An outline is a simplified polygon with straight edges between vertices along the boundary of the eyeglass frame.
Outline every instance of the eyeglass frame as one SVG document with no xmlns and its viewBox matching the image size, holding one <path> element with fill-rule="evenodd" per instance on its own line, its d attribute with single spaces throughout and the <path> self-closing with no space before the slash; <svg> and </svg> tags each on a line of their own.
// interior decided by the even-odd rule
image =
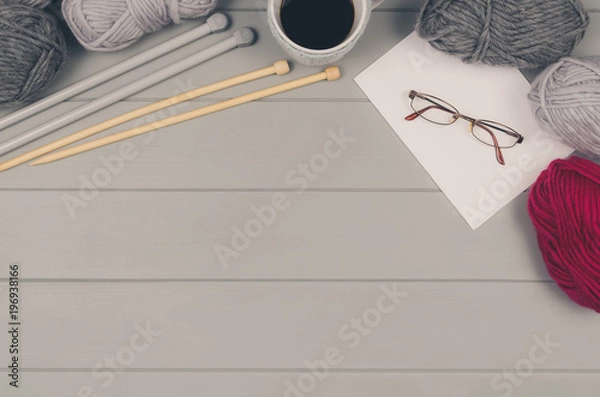
<svg viewBox="0 0 600 397">
<path fill-rule="evenodd" d="M 418 92 L 415 90 L 410 90 L 408 95 L 411 100 L 410 106 L 415 112 L 405 117 L 405 120 L 410 121 L 415 120 L 418 116 L 429 122 L 439 125 L 453 125 L 457 120 L 462 119 L 469 122 L 471 135 L 478 141 L 487 146 L 494 147 L 496 154 L 496 159 L 501 165 L 505 165 L 504 157 L 501 149 L 510 149 L 523 142 L 525 137 L 512 128 L 504 124 L 490 120 L 478 119 L 462 114 L 455 106 L 440 98 L 426 93 Z M 452 118 L 448 123 L 436 122 L 421 115 L 432 108 L 437 108 L 452 114 Z M 497 130 L 517 139 L 511 146 L 499 145 L 497 137 L 491 129 Z M 476 136 L 473 130 L 476 125 L 489 133 L 494 144 L 489 144 Z M 418 110 L 413 106 L 415 97 L 417 97 L 431 103 L 433 106 Z M 454 110 L 447 108 L 441 104 L 428 99 L 431 98 L 451 106 Z M 485 123 L 493 123 L 493 126 Z M 498 127 L 503 127 L 507 130 L 505 130 Z"/>
</svg>

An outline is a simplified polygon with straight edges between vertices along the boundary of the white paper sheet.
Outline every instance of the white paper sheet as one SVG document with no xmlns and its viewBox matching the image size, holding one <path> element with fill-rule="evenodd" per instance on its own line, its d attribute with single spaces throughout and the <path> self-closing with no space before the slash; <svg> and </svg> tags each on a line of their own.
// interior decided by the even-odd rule
<svg viewBox="0 0 600 397">
<path fill-rule="evenodd" d="M 476 229 L 532 184 L 552 160 L 566 157 L 575 150 L 558 142 L 542 132 L 535 121 L 527 96 L 531 85 L 516 68 L 464 64 L 459 58 L 444 54 L 434 49 L 417 34 L 413 33 L 355 78 L 356 82 L 472 228 Z M 443 99 L 455 106 L 462 113 L 478 119 L 492 120 L 508 125 L 524 136 L 524 142 L 510 149 L 503 150 L 506 165 L 502 166 L 496 160 L 494 148 L 486 146 L 474 138 L 469 131 L 469 122 L 460 119 L 451 126 L 436 125 L 420 118 L 406 122 L 405 117 L 413 112 L 408 94 L 411 90 L 427 93 Z"/>
</svg>

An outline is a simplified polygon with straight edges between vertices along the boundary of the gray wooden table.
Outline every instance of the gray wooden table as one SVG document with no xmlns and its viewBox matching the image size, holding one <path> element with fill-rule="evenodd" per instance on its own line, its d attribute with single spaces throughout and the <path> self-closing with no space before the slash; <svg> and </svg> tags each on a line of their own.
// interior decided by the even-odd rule
<svg viewBox="0 0 600 397">
<path fill-rule="evenodd" d="M 389 0 L 375 13 L 363 41 L 339 64 L 345 76 L 340 81 L 308 87 L 133 139 L 125 157 L 117 144 L 41 168 L 22 167 L 0 175 L 0 249 L 2 259 L 0 319 L 8 327 L 8 264 L 21 264 L 21 388 L 8 387 L 8 333 L 0 333 L 1 396 L 51 397 L 80 396 L 243 396 L 247 397 L 404 396 L 448 397 L 485 396 L 599 396 L 600 380 L 600 316 L 569 301 L 547 275 L 526 210 L 525 193 L 473 233 L 356 85 L 352 78 L 412 31 L 420 1 Z M 285 57 L 268 32 L 264 16 L 265 0 L 223 0 L 221 10 L 232 17 L 235 27 L 255 27 L 261 38 L 253 48 L 237 50 L 156 86 L 37 142 L 47 142 L 123 112 L 186 90 L 264 66 Z M 106 55 L 74 49 L 63 74 L 51 92 L 198 25 L 192 22 L 153 34 L 127 50 Z M 1 133 L 3 140 L 223 38 L 217 35 L 200 41 Z M 325 143 L 341 131 L 354 140 L 298 193 L 297 166 L 322 153 Z M 574 55 L 600 55 L 600 0 L 586 0 L 591 13 L 591 28 Z M 282 81 L 273 77 L 180 105 L 177 113 Z M 296 66 L 286 80 L 314 73 L 316 69 Z M 263 228 L 252 221 L 260 209 L 266 214 Z M 225 247 L 230 250 L 226 267 L 216 253 Z M 249 222 L 255 237 L 237 236 Z M 265 208 L 280 205 L 274 216 Z"/>
</svg>

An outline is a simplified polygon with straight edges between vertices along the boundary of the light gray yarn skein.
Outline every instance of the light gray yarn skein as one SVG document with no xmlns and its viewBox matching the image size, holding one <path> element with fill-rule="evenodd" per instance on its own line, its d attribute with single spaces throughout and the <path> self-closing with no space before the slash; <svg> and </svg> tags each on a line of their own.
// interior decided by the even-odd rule
<svg viewBox="0 0 600 397">
<path fill-rule="evenodd" d="M 438 50 L 457 56 L 467 63 L 483 63 L 491 65 L 512 66 L 525 69 L 546 66 L 571 53 L 573 49 L 581 40 L 589 23 L 589 18 L 580 0 L 427 0 L 421 11 L 416 28 L 418 34 Z"/>
<path fill-rule="evenodd" d="M 600 156 L 600 57 L 578 58 L 565 58 L 547 68 L 536 78 L 532 84 L 529 98 L 532 104 L 534 114 L 540 126 L 545 132 L 575 148 L 582 153 L 592 156 Z"/>
<path fill-rule="evenodd" d="M 172 23 L 181 23 L 182 19 L 200 18 L 209 15 L 216 7 L 219 0 L 63 0 L 62 7 L 62 12 L 66 21 L 76 38 L 86 49 L 96 51 L 116 51 L 130 46 L 146 34 L 159 30 Z"/>
</svg>

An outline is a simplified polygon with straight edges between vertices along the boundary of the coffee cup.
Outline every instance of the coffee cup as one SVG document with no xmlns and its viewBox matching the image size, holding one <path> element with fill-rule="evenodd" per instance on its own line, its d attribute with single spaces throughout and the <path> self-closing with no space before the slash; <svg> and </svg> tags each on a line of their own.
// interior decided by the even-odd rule
<svg viewBox="0 0 600 397">
<path fill-rule="evenodd" d="M 267 20 L 272 33 L 278 43 L 295 61 L 308 66 L 322 66 L 334 63 L 339 60 L 353 48 L 364 33 L 371 15 L 372 10 L 381 4 L 384 0 L 268 0 Z"/>
</svg>

